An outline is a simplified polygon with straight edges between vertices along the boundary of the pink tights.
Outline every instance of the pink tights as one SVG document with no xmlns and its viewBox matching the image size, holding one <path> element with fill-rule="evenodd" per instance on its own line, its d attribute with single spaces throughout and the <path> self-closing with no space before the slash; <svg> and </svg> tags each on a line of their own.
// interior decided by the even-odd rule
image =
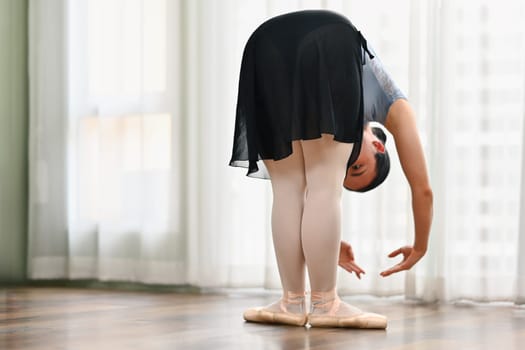
<svg viewBox="0 0 525 350">
<path fill-rule="evenodd" d="M 284 297 L 280 301 L 266 307 L 275 310 L 283 308 L 290 312 L 300 313 L 304 311 L 304 303 L 298 303 L 305 291 L 305 267 L 307 267 L 312 294 L 312 303 L 327 306 L 337 299 L 335 291 L 337 266 L 340 242 L 341 202 L 342 186 L 346 171 L 346 164 L 352 150 L 353 144 L 334 141 L 332 134 L 323 134 L 320 139 L 292 141 L 293 153 L 288 157 L 279 161 L 263 160 L 271 178 L 273 196 L 272 219 L 272 235 Z M 348 309 L 341 301 L 341 311 Z M 316 312 L 322 312 L 321 308 Z"/>
</svg>

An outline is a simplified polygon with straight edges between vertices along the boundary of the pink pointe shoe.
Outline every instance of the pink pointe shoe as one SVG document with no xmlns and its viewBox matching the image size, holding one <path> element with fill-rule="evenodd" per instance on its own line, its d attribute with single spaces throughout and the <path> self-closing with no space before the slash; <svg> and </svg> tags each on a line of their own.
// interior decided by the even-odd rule
<svg viewBox="0 0 525 350">
<path fill-rule="evenodd" d="M 387 326 L 387 318 L 380 314 L 365 312 L 355 307 L 341 301 L 335 290 L 327 292 L 311 292 L 311 312 L 308 316 L 308 323 L 313 327 L 333 327 L 379 329 L 385 329 Z"/>
<path fill-rule="evenodd" d="M 307 321 L 307 316 L 305 310 L 305 293 L 296 293 L 287 291 L 283 293 L 283 297 L 277 302 L 264 307 L 250 308 L 244 312 L 243 316 L 246 321 L 261 323 L 282 324 L 300 326 L 304 326 Z"/>
</svg>

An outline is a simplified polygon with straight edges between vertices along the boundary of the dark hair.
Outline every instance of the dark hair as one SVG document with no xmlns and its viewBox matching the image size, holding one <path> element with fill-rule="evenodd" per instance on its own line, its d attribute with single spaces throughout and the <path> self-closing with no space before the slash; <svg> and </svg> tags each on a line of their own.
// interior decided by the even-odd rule
<svg viewBox="0 0 525 350">
<path fill-rule="evenodd" d="M 376 175 L 374 179 L 366 186 L 362 188 L 354 191 L 359 192 L 366 192 L 375 188 L 381 184 L 387 177 L 389 173 L 390 167 L 390 160 L 388 152 L 385 147 L 385 153 L 378 152 L 375 154 L 376 162 Z M 385 145 L 386 143 L 386 135 L 382 129 L 378 127 L 372 127 L 371 129 L 374 135 Z"/>
</svg>

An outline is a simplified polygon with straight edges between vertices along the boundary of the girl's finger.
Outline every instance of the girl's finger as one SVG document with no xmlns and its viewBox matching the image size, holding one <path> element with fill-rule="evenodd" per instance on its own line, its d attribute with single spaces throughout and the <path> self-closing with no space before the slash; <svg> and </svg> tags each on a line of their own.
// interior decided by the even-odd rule
<svg viewBox="0 0 525 350">
<path fill-rule="evenodd" d="M 353 270 L 352 266 L 350 264 L 346 263 L 342 265 L 341 265 L 345 270 L 351 273 Z"/>
<path fill-rule="evenodd" d="M 401 252 L 402 254 L 402 248 L 398 248 L 400 249 L 397 249 L 389 254 L 388 257 L 392 258 L 400 254 Z"/>
<path fill-rule="evenodd" d="M 397 272 L 399 272 L 406 269 L 403 267 L 403 263 L 401 263 L 396 265 L 391 268 L 384 271 L 379 274 L 384 277 L 385 277 Z"/>
<path fill-rule="evenodd" d="M 353 263 L 353 268 L 360 272 L 361 273 L 363 273 L 364 275 L 365 272 L 362 268 L 357 265 L 358 264 Z"/>
</svg>

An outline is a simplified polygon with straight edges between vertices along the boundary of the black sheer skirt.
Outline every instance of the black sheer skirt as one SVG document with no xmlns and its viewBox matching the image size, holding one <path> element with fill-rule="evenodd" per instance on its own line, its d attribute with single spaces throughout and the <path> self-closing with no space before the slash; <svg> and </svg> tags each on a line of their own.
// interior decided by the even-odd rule
<svg viewBox="0 0 525 350">
<path fill-rule="evenodd" d="M 261 159 L 282 159 L 292 154 L 292 140 L 304 140 L 320 138 L 322 133 L 332 134 L 336 141 L 355 144 L 346 166 L 351 165 L 359 155 L 363 131 L 363 112 L 362 69 L 365 51 L 372 57 L 368 51 L 365 39 L 346 17 L 328 10 L 303 10 L 280 15 L 266 20 L 251 34 L 244 48 L 240 72 L 233 149 L 229 165 L 248 168 L 247 176 L 269 179 Z"/>
</svg>

